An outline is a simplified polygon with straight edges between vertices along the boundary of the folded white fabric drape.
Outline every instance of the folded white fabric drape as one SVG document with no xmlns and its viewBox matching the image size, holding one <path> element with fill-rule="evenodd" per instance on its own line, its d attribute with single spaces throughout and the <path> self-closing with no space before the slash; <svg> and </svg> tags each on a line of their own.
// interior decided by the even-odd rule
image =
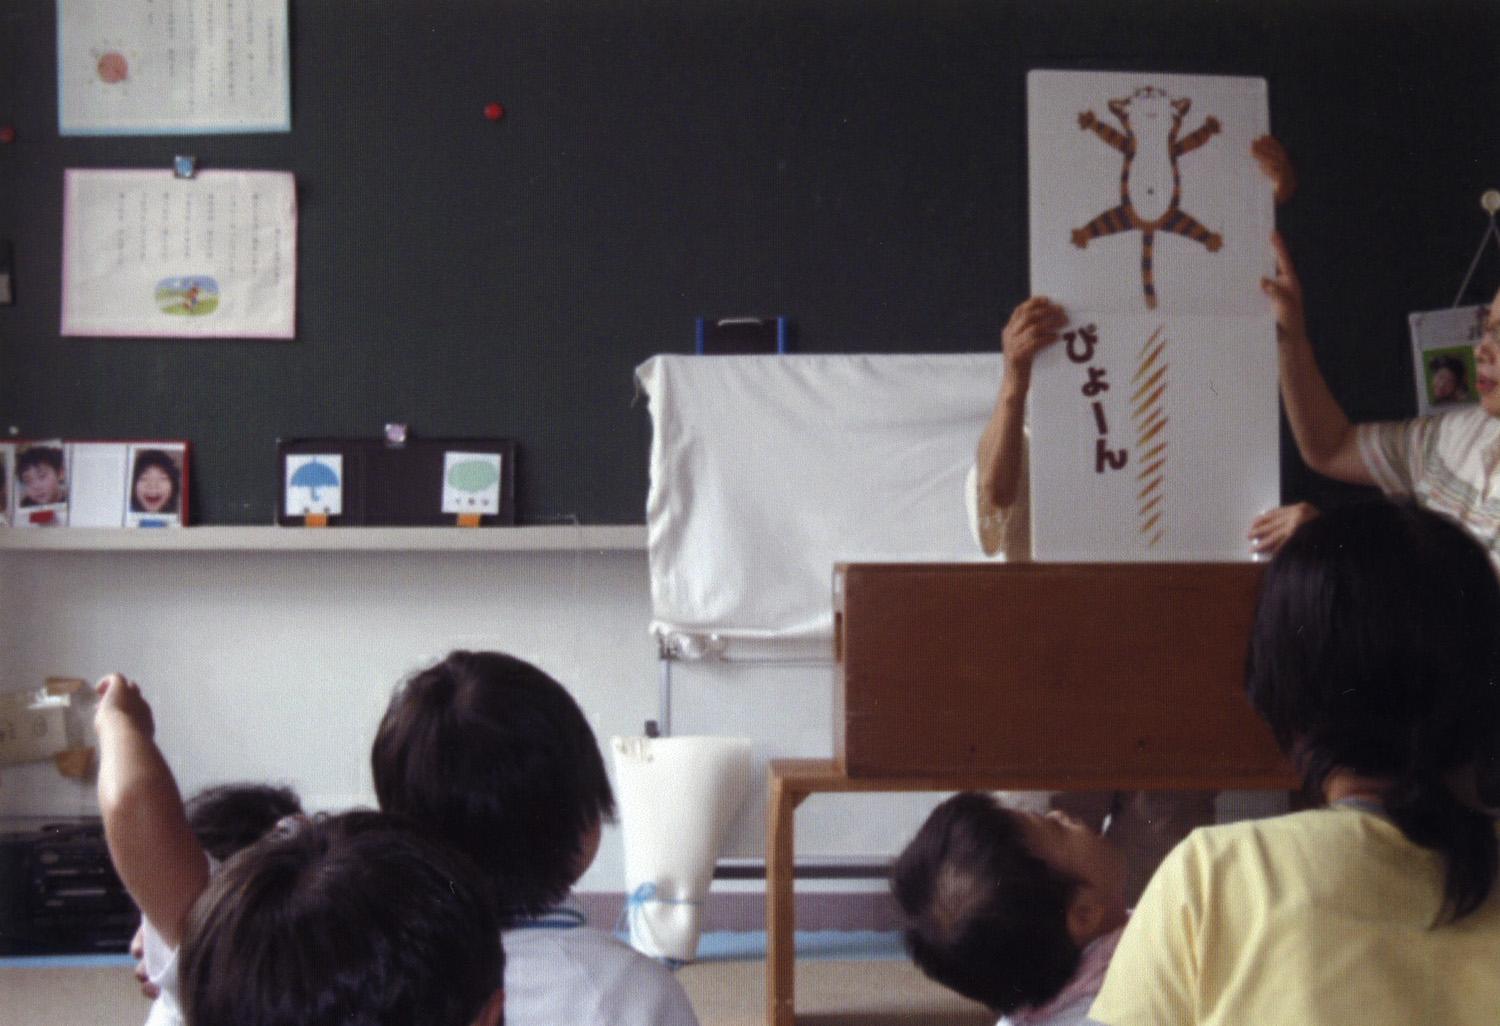
<svg viewBox="0 0 1500 1026">
<path fill-rule="evenodd" d="M 962 487 L 998 387 L 1003 361 L 998 353 L 927 355 L 656 356 L 636 368 L 637 382 L 649 399 L 653 427 L 647 519 L 654 634 L 693 651 L 723 653 L 725 643 L 818 642 L 832 639 L 831 568 L 838 561 L 962 561 L 982 558 L 968 530 Z M 717 635 L 712 645 L 691 641 Z"/>
</svg>

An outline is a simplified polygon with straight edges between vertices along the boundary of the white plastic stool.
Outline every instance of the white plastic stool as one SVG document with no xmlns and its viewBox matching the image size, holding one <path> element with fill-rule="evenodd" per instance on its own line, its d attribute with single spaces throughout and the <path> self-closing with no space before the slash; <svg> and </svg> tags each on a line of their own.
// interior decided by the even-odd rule
<svg viewBox="0 0 1500 1026">
<path fill-rule="evenodd" d="M 643 954 L 675 964 L 694 960 L 701 930 L 702 910 L 725 831 L 748 794 L 751 771 L 751 742 L 747 739 L 715 737 L 636 737 L 611 738 L 624 847 L 627 902 L 625 913 L 631 945 Z"/>
</svg>

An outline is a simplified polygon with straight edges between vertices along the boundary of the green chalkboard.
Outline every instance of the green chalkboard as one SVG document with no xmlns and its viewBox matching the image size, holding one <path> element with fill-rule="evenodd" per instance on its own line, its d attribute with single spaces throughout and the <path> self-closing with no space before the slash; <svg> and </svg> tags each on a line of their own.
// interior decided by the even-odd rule
<svg viewBox="0 0 1500 1026">
<path fill-rule="evenodd" d="M 406 421 L 416 435 L 515 438 L 518 522 L 639 523 L 647 490 L 648 412 L 633 396 L 632 368 L 656 352 L 692 352 L 695 317 L 788 315 L 801 351 L 978 351 L 997 347 L 999 325 L 1027 287 L 1024 72 L 1038 66 L 1255 74 L 1269 79 L 1273 126 L 1297 159 L 1303 188 L 1281 218 L 1305 274 L 1314 336 L 1332 386 L 1355 418 L 1406 414 L 1413 404 L 1405 312 L 1449 304 L 1484 224 L 1476 197 L 1499 182 L 1500 6 L 1491 2 L 1279 0 L 1097 0 L 382 0 L 370 3 L 293 0 L 293 129 L 289 134 L 135 138 L 58 137 L 54 3 L 8 0 L 0 11 L 0 124 L 15 125 L 16 141 L 0 145 L 0 239 L 13 242 L 16 303 L 0 307 L 0 427 L 31 437 L 187 437 L 193 442 L 194 522 L 248 525 L 273 521 L 277 437 L 377 437 L 385 421 Z M 63 339 L 58 330 L 62 174 L 66 167 L 166 167 L 179 152 L 196 153 L 202 167 L 292 170 L 299 180 L 299 307 L 295 342 Z M 1315 497 L 1321 488 L 1287 449 L 1287 497 Z M 1483 266 L 1472 299 L 1500 281 L 1500 267 Z M 504 104 L 503 120 L 483 117 L 489 102 Z"/>
</svg>

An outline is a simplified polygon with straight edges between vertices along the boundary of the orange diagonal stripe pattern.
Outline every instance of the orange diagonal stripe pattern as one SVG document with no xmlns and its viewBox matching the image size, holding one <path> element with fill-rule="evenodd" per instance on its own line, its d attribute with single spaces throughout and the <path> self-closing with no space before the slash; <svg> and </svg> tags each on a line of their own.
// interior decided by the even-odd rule
<svg viewBox="0 0 1500 1026">
<path fill-rule="evenodd" d="M 1147 548 L 1154 548 L 1166 537 L 1165 506 L 1165 487 L 1167 456 L 1167 439 L 1160 436 L 1168 421 L 1165 399 L 1168 381 L 1167 339 L 1163 336 L 1164 326 L 1158 328 L 1146 341 L 1137 357 L 1137 367 L 1132 380 L 1135 391 L 1131 398 L 1132 416 L 1136 434 L 1137 464 L 1142 467 L 1137 476 L 1140 487 L 1137 498 L 1140 535 L 1145 537 Z"/>
</svg>

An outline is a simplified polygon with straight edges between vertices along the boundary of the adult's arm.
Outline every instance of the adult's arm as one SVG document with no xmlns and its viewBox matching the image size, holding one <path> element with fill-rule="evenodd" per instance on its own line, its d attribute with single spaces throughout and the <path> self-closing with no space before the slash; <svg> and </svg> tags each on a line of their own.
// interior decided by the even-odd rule
<svg viewBox="0 0 1500 1026">
<path fill-rule="evenodd" d="M 1262 280 L 1262 286 L 1271 301 L 1276 317 L 1280 388 L 1285 410 L 1302 459 L 1313 470 L 1328 477 L 1354 484 L 1370 485 L 1375 483 L 1359 452 L 1355 428 L 1332 395 L 1318 367 L 1305 325 L 1302 289 L 1284 242 L 1278 233 L 1271 237 L 1277 260 L 1276 276 Z"/>
<path fill-rule="evenodd" d="M 977 454 L 979 505 L 981 516 L 1008 508 L 1016 501 L 1023 465 L 1025 403 L 1029 388 L 1033 360 L 1039 351 L 1057 340 L 1060 330 L 1068 322 L 1065 310 L 1045 297 L 1038 296 L 1026 300 L 1014 310 L 1002 333 L 1004 370 L 1000 391 L 988 422 L 979 440 Z"/>
<path fill-rule="evenodd" d="M 153 740 L 154 723 L 150 707 L 137 686 L 118 673 L 99 681 L 100 704 L 94 717 L 99 744 L 98 798 L 111 858 L 123 884 L 151 925 L 166 943 L 174 948 L 180 944 L 187 913 L 208 882 L 208 856 L 189 827 L 180 793 L 167 762 Z"/>
</svg>

